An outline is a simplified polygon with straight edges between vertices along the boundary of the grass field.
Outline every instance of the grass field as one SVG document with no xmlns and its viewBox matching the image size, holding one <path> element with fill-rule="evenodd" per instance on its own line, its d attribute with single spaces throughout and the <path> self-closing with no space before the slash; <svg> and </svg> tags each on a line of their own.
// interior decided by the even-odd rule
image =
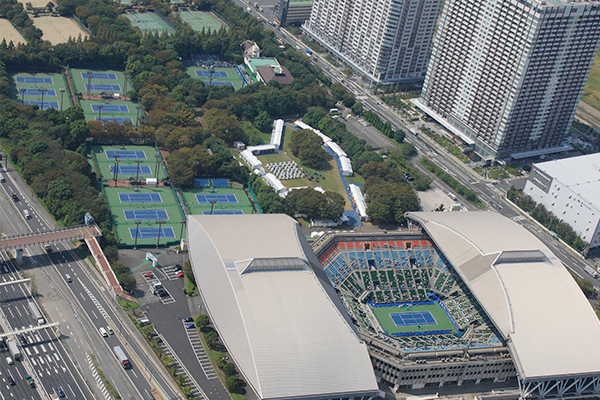
<svg viewBox="0 0 600 400">
<path fill-rule="evenodd" d="M 240 210 L 245 214 L 253 214 L 253 207 L 244 190 L 240 189 L 220 187 L 211 188 L 207 187 L 198 187 L 192 189 L 182 190 L 182 194 L 187 205 L 190 213 L 196 215 L 203 214 L 203 211 L 211 211 L 211 204 L 200 204 L 194 195 L 199 194 L 234 194 L 238 200 L 238 204 L 214 204 L 213 212 L 218 212 L 228 210 Z"/>
<path fill-rule="evenodd" d="M 599 110 L 600 110 L 600 57 L 596 56 L 594 63 L 590 72 L 588 80 L 585 86 L 583 91 L 582 100 L 589 105 Z"/>
<path fill-rule="evenodd" d="M 165 20 L 160 16 L 154 12 L 145 12 L 143 13 L 127 13 L 123 15 L 131 21 L 132 26 L 140 28 L 141 32 L 149 31 L 162 33 L 167 31 L 167 34 L 171 34 L 175 33 L 175 29 Z"/>
<path fill-rule="evenodd" d="M 73 19 L 64 17 L 43 16 L 45 17 L 41 17 L 33 18 L 33 24 L 43 32 L 42 40 L 49 40 L 53 45 L 61 43 L 66 43 L 71 36 L 75 40 L 81 35 L 82 38 L 90 35 Z"/>
<path fill-rule="evenodd" d="M 12 41 L 15 46 L 20 43 L 24 44 L 27 42 L 12 24 L 11 24 L 9 20 L 0 17 L 0 41 L 5 40 L 8 45 Z"/>
<path fill-rule="evenodd" d="M 86 121 L 99 120 L 106 122 L 112 121 L 115 122 L 123 123 L 123 121 L 130 121 L 135 127 L 138 109 L 136 109 L 137 103 L 129 101 L 109 100 L 80 100 L 80 105 L 83 109 Z M 118 111 L 111 111 L 111 108 L 116 106 L 126 106 L 126 112 L 124 107 Z"/>
<path fill-rule="evenodd" d="M 13 98 L 17 99 L 25 104 L 36 104 L 42 109 L 42 93 L 44 94 L 43 99 L 43 109 L 51 108 L 60 109 L 62 102 L 63 110 L 71 107 L 71 98 L 68 91 L 66 82 L 62 74 L 41 74 L 15 73 L 12 77 L 11 83 Z"/>
<path fill-rule="evenodd" d="M 333 158 L 329 160 L 329 165 L 328 169 L 319 172 L 325 177 L 317 182 L 305 178 L 286 180 L 281 181 L 287 188 L 307 186 L 313 188 L 318 186 L 327 191 L 333 191 L 341 194 L 344 198 L 346 202 L 344 210 L 354 210 L 347 195 L 338 170 L 336 161 Z M 277 154 L 260 155 L 258 158 L 265 166 L 268 163 L 276 163 L 286 161 L 296 161 L 299 167 L 304 167 L 305 170 L 311 172 L 314 170 L 303 165 L 300 159 L 293 156 L 289 148 L 289 143 L 293 129 L 285 124 L 283 151 Z M 264 143 L 268 143 L 268 138 Z"/>
<path fill-rule="evenodd" d="M 400 307 L 401 303 L 396 306 L 376 307 L 371 308 L 378 320 L 382 328 L 389 334 L 402 333 L 424 332 L 439 331 L 447 331 L 457 332 L 452 320 L 448 316 L 443 308 L 436 304 L 426 305 L 416 305 L 410 306 L 410 312 L 429 311 L 438 323 L 435 325 L 425 325 L 420 327 L 414 326 L 396 326 L 391 317 L 390 318 L 390 313 L 404 313 L 408 312 L 405 306 Z"/>
<path fill-rule="evenodd" d="M 193 11 L 180 11 L 176 13 L 181 17 L 182 21 L 188 23 L 195 32 L 200 32 L 204 29 L 208 34 L 208 31 L 217 31 L 224 27 L 228 30 L 228 25 L 217 16 L 211 12 Z"/>
<path fill-rule="evenodd" d="M 72 80 L 76 91 L 82 94 L 85 99 L 88 92 L 87 84 L 91 82 L 91 85 L 89 93 L 93 95 L 103 92 L 113 93 L 117 93 L 124 95 L 126 91 L 132 89 L 132 85 L 128 80 L 126 83 L 123 71 L 105 70 L 100 71 L 96 70 L 70 69 Z M 101 89 L 99 85 L 109 85 L 114 86 L 109 89 L 108 87 Z M 88 72 L 91 72 L 91 79 L 88 80 Z M 117 79 L 107 79 L 107 77 L 114 77 Z"/>
<path fill-rule="evenodd" d="M 212 85 L 221 85 L 226 84 L 233 87 L 237 90 L 241 89 L 244 85 L 243 81 L 235 68 L 214 68 L 214 72 L 212 78 L 210 76 L 210 72 L 209 68 L 195 66 L 193 67 L 188 67 L 186 71 L 193 78 L 202 80 L 207 86 L 210 81 Z M 198 74 L 203 75 L 209 75 L 207 76 L 198 76 Z M 228 76 L 219 76 L 224 74 Z"/>
</svg>

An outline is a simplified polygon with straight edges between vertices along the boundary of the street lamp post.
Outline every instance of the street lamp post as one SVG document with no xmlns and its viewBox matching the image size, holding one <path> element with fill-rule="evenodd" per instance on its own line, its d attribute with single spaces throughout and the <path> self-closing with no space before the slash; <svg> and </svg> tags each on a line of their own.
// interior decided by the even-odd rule
<svg viewBox="0 0 600 400">
<path fill-rule="evenodd" d="M 62 113 L 63 109 L 63 96 L 65 92 L 65 90 L 66 89 L 62 88 L 58 90 L 61 92 L 61 97 L 60 110 Z"/>
<path fill-rule="evenodd" d="M 136 231 L 135 240 L 134 249 L 137 249 L 137 242 L 138 238 L 139 226 L 141 222 L 140 220 L 136 220 L 135 222 L 136 226 Z"/>
<path fill-rule="evenodd" d="M 104 106 L 102 105 L 98 105 L 99 115 L 98 120 L 101 121 L 102 121 L 101 118 L 101 112 Z"/>
<path fill-rule="evenodd" d="M 136 123 L 135 127 L 137 131 L 138 126 L 140 110 L 141 110 L 141 105 L 137 105 L 139 106 L 136 106 L 137 112 L 136 119 Z"/>
<path fill-rule="evenodd" d="M 211 210 L 210 215 L 213 215 L 214 204 L 217 202 L 215 200 L 211 200 L 210 202 L 211 206 Z"/>
<path fill-rule="evenodd" d="M 25 88 L 20 88 L 19 91 L 20 89 L 22 100 L 22 105 L 24 105 L 24 96 L 27 89 Z"/>
<path fill-rule="evenodd" d="M 127 87 L 128 77 L 128 73 L 126 72 L 124 72 L 124 84 L 123 95 L 124 99 L 126 99 Z"/>
<path fill-rule="evenodd" d="M 143 160 L 138 160 L 136 161 L 137 163 L 136 178 L 135 183 L 136 181 L 136 185 L 137 185 L 139 174 L 140 164 L 142 161 Z"/>
<path fill-rule="evenodd" d="M 87 71 L 88 77 L 88 83 L 87 88 L 88 100 L 91 99 L 91 85 L 92 73 L 91 71 Z"/>
<path fill-rule="evenodd" d="M 43 112 L 44 106 L 44 93 L 48 91 L 48 90 L 43 88 L 38 90 L 41 94 L 41 109 Z"/>
<path fill-rule="evenodd" d="M 209 85 L 212 85 L 212 79 L 214 72 L 214 66 L 210 66 L 209 69 L 210 77 L 209 81 Z"/>
<path fill-rule="evenodd" d="M 162 223 L 163 224 L 167 222 L 163 220 L 157 221 L 158 225 L 159 223 L 159 228 L 157 238 L 157 243 L 156 247 L 159 248 L 159 243 L 161 232 Z"/>
<path fill-rule="evenodd" d="M 180 240 L 183 238 L 183 232 L 186 222 L 186 221 L 187 220 L 183 219 L 181 220 L 180 221 L 181 225 Z"/>
<path fill-rule="evenodd" d="M 156 186 L 158 186 L 158 176 L 160 160 L 160 156 L 159 154 L 155 154 L 156 160 L 155 174 L 156 182 Z"/>
<path fill-rule="evenodd" d="M 114 174 L 113 176 L 115 184 L 115 188 L 117 186 L 118 170 L 119 159 L 118 161 L 119 154 L 117 153 L 114 154 L 115 161 Z"/>
</svg>

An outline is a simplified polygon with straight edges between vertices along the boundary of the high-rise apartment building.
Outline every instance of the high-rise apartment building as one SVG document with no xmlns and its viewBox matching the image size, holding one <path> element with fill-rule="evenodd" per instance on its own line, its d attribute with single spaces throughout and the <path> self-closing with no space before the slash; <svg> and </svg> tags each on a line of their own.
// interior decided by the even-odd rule
<svg viewBox="0 0 600 400">
<path fill-rule="evenodd" d="M 442 0 L 314 0 L 310 18 L 303 26 L 304 31 L 331 52 L 374 82 L 386 83 L 423 80 L 425 76 L 434 33 L 441 8 Z"/>
<path fill-rule="evenodd" d="M 485 159 L 521 158 L 564 150 L 562 143 L 572 121 L 597 50 L 600 33 L 600 1 L 594 0 L 446 0 L 435 39 L 431 58 L 421 97 L 416 104 L 468 143 Z"/>
</svg>

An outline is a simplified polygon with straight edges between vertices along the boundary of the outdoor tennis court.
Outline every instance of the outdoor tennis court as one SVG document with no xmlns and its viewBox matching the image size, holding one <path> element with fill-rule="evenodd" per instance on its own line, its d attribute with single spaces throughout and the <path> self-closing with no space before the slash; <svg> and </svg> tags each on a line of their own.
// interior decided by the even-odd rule
<svg viewBox="0 0 600 400">
<path fill-rule="evenodd" d="M 241 186 L 239 188 L 235 187 L 217 187 L 212 185 L 207 187 L 195 187 L 181 190 L 186 205 L 190 214 L 199 215 L 205 215 L 210 214 L 211 208 L 214 215 L 231 214 L 252 214 L 254 211 L 252 204 L 246 193 Z M 213 204 L 209 203 L 212 201 L 217 201 Z M 217 199 L 223 199 L 219 202 Z"/>
<path fill-rule="evenodd" d="M 122 193 L 118 193 L 119 199 L 121 203 L 163 203 L 160 193 Z"/>
<path fill-rule="evenodd" d="M 402 334 L 436 332 L 442 331 L 453 332 L 458 332 L 454 322 L 442 307 L 435 302 L 430 304 L 388 304 L 381 306 L 371 304 L 371 308 L 382 328 L 389 334 Z"/>
<path fill-rule="evenodd" d="M 211 210 L 203 210 L 203 215 L 239 215 L 244 214 L 242 210 L 213 210 L 211 213 Z"/>
<path fill-rule="evenodd" d="M 137 209 L 133 210 L 129 209 L 124 210 L 125 219 L 128 221 L 134 221 L 138 220 L 142 221 L 149 220 L 168 220 L 169 218 L 166 209 Z"/>
<path fill-rule="evenodd" d="M 86 82 L 85 87 L 86 93 L 87 93 L 89 87 L 90 91 L 110 92 L 121 92 L 121 85 L 117 84 L 92 84 L 88 85 Z"/>
<path fill-rule="evenodd" d="M 125 175 L 129 176 L 142 175 L 154 175 L 149 165 L 119 165 L 117 171 L 118 169 L 118 175 Z M 113 175 L 115 171 L 115 166 L 110 164 L 110 170 Z"/>
<path fill-rule="evenodd" d="M 52 108 L 60 110 L 62 101 L 63 110 L 71 106 L 71 101 L 65 80 L 62 74 L 37 74 L 33 75 L 24 73 L 16 73 L 13 77 L 16 89 L 14 98 L 26 105 L 36 105 L 41 109 L 45 109 Z"/>
<path fill-rule="evenodd" d="M 126 81 L 122 71 L 108 70 L 101 71 L 77 69 L 70 69 L 70 74 L 76 90 L 82 94 L 85 99 L 88 92 L 88 83 L 89 85 L 89 94 L 99 94 L 103 92 L 125 94 L 125 92 L 132 88 L 132 83 L 128 80 Z"/>
<path fill-rule="evenodd" d="M 231 183 L 229 179 L 225 178 L 195 178 L 193 182 L 193 186 L 198 187 L 212 187 L 210 186 L 219 187 L 230 187 Z"/>
<path fill-rule="evenodd" d="M 87 121 L 100 120 L 104 122 L 113 122 L 124 123 L 125 121 L 129 121 L 135 126 L 138 116 L 137 104 L 132 102 L 120 100 L 103 101 L 99 100 L 80 100 L 80 105 L 84 112 Z M 139 116 L 140 118 L 142 115 L 141 109 Z"/>
<path fill-rule="evenodd" d="M 176 237 L 173 228 L 168 226 L 164 226 L 158 227 L 130 227 L 129 231 L 131 239 L 135 240 L 137 234 L 138 242 L 139 244 L 139 239 L 157 239 L 160 231 L 160 239 L 173 239 Z"/>
<path fill-rule="evenodd" d="M 194 78 L 202 80 L 207 85 L 212 84 L 210 85 L 218 86 L 225 85 L 234 87 L 235 90 L 239 90 L 244 86 L 244 82 L 236 68 L 212 68 L 213 72 L 211 77 L 210 69 L 206 67 L 195 66 L 187 68 L 187 74 Z"/>
<path fill-rule="evenodd" d="M 188 23 L 192 29 L 197 32 L 200 32 L 204 29 L 208 33 L 209 30 L 213 31 L 217 31 L 224 27 L 228 30 L 228 24 L 223 20 L 215 14 L 211 12 L 193 11 L 181 11 L 176 13 L 181 17 L 182 21 Z"/>
<path fill-rule="evenodd" d="M 147 159 L 145 152 L 142 150 L 106 150 L 105 153 L 107 160 L 114 160 L 115 154 L 120 160 L 124 159 L 143 160 Z"/>
<path fill-rule="evenodd" d="M 127 13 L 123 15 L 130 20 L 132 26 L 137 27 L 143 32 L 149 31 L 154 32 L 159 32 L 160 35 L 164 32 L 167 32 L 167 34 L 171 34 L 175 33 L 176 29 L 169 23 L 159 15 L 154 12 L 147 12 L 141 13 L 138 12 L 134 13 Z"/>
<path fill-rule="evenodd" d="M 199 204 L 209 204 L 213 203 L 222 204 L 237 204 L 239 203 L 235 195 L 236 194 L 196 194 L 196 198 Z"/>
</svg>

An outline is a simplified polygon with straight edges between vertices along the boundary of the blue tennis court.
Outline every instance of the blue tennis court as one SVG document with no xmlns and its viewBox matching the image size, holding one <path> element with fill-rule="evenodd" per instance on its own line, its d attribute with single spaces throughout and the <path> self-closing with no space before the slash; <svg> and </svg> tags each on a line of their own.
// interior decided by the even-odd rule
<svg viewBox="0 0 600 400">
<path fill-rule="evenodd" d="M 214 71 L 212 74 L 213 77 L 220 78 L 225 78 L 229 77 L 228 73 L 224 71 Z M 198 77 L 210 77 L 211 75 L 210 71 L 206 70 L 196 70 L 195 72 Z"/>
<path fill-rule="evenodd" d="M 133 122 L 132 118 L 126 117 L 106 117 L 98 118 L 100 117 L 95 117 L 95 120 L 100 120 L 105 123 L 108 122 L 115 122 L 121 124 L 122 124 L 126 121 L 133 123 Z"/>
<path fill-rule="evenodd" d="M 101 108 L 102 112 L 124 113 L 128 113 L 129 109 L 127 105 L 109 104 L 91 104 L 92 111 L 97 112 L 98 112 Z"/>
<path fill-rule="evenodd" d="M 389 314 L 393 321 L 396 326 L 401 327 L 423 325 L 435 325 L 438 323 L 429 311 L 424 311 L 422 312 L 391 313 Z"/>
<path fill-rule="evenodd" d="M 233 82 L 229 81 L 217 82 L 219 81 L 214 81 L 210 82 L 211 85 L 218 86 L 225 85 L 234 87 L 234 86 Z M 209 82 L 204 82 L 205 84 Z"/>
<path fill-rule="evenodd" d="M 138 165 L 118 165 L 118 174 L 131 175 L 137 175 L 135 174 L 144 175 L 153 175 L 150 166 L 146 165 L 139 165 L 139 172 L 138 169 Z M 114 165 L 110 165 L 110 169 L 112 174 L 114 174 Z"/>
<path fill-rule="evenodd" d="M 85 87 L 85 89 L 88 90 L 88 86 L 89 86 L 89 90 L 100 91 L 109 91 L 120 92 L 122 87 L 118 84 L 94 84 L 88 85 L 86 82 Z"/>
<path fill-rule="evenodd" d="M 158 239 L 159 230 L 160 228 L 160 239 L 175 239 L 175 234 L 172 227 L 156 227 L 140 227 L 138 228 L 134 227 L 130 227 L 129 230 L 132 239 L 136 239 L 136 230 L 137 232 L 137 239 Z"/>
<path fill-rule="evenodd" d="M 41 96 L 43 91 L 44 96 L 56 97 L 56 93 L 55 89 L 47 89 L 29 88 L 25 89 L 21 88 L 19 88 L 19 94 L 29 96 Z"/>
<path fill-rule="evenodd" d="M 45 77 L 17 76 L 16 78 L 16 82 L 18 83 L 31 84 L 53 84 L 53 79 L 49 77 Z"/>
<path fill-rule="evenodd" d="M 229 179 L 219 178 L 213 178 L 212 181 L 212 185 L 216 187 L 229 187 Z"/>
<path fill-rule="evenodd" d="M 46 109 L 50 108 L 59 109 L 59 103 L 55 101 L 45 101 L 44 100 L 43 105 L 41 101 L 24 100 L 24 105 L 36 105 L 40 108 Z"/>
<path fill-rule="evenodd" d="M 121 203 L 163 203 L 160 193 L 118 193 L 119 197 Z"/>
<path fill-rule="evenodd" d="M 212 215 L 239 215 L 244 214 L 242 210 L 213 210 Z M 203 214 L 206 215 L 211 215 L 211 211 L 209 210 L 203 210 Z"/>
<path fill-rule="evenodd" d="M 119 159 L 140 160 L 145 160 L 146 158 L 145 152 L 142 150 L 106 150 L 105 153 L 107 159 L 114 160 L 116 154 Z"/>
<path fill-rule="evenodd" d="M 207 187 L 211 186 L 210 179 L 199 178 L 195 178 L 193 182 L 193 186 L 200 187 Z"/>
<path fill-rule="evenodd" d="M 116 74 L 112 73 L 91 72 L 91 74 L 88 74 L 88 72 L 81 72 L 81 74 L 82 78 L 86 80 L 91 77 L 91 79 L 106 80 L 117 80 L 117 78 Z"/>
<path fill-rule="evenodd" d="M 123 209 L 126 220 L 130 221 L 141 220 L 169 220 L 168 215 L 165 209 L 128 209 L 124 210 Z"/>
<path fill-rule="evenodd" d="M 235 194 L 195 194 L 196 198 L 199 204 L 209 204 L 213 202 L 220 204 L 237 204 L 238 202 L 237 198 L 236 198 Z"/>
</svg>

